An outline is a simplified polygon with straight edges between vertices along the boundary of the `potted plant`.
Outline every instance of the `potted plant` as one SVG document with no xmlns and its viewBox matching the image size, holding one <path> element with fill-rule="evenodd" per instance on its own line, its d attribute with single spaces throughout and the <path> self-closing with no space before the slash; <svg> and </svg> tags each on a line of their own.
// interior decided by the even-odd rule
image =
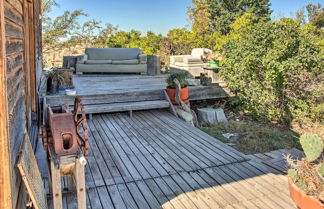
<svg viewBox="0 0 324 209">
<path fill-rule="evenodd" d="M 219 56 L 219 54 L 215 52 L 210 52 L 212 53 L 208 53 L 207 56 L 207 60 L 210 67 L 219 67 L 220 54 Z"/>
<path fill-rule="evenodd" d="M 176 93 L 176 85 L 174 81 L 174 79 L 177 79 L 179 81 L 181 88 L 180 92 L 180 96 L 181 100 L 185 103 L 188 103 L 189 101 L 189 91 L 188 86 L 186 86 L 185 80 L 187 77 L 187 73 L 181 72 L 183 73 L 179 73 L 171 74 L 166 80 L 166 81 L 168 85 L 166 91 L 172 103 L 172 104 L 179 105 L 175 99 Z"/>
<path fill-rule="evenodd" d="M 73 84 L 72 83 L 72 79 L 70 75 L 69 75 L 65 72 L 56 68 L 53 68 L 48 72 L 47 77 L 48 77 L 47 90 L 52 94 L 54 94 L 58 92 L 59 91 L 64 93 L 68 90 L 74 90 Z"/>
<path fill-rule="evenodd" d="M 290 195 L 293 200 L 297 206 L 301 209 L 324 209 L 324 157 L 323 153 L 324 145 L 324 141 L 319 136 L 311 134 L 305 134 L 300 137 L 300 142 L 304 151 L 306 158 L 302 158 L 301 160 L 295 160 L 287 156 L 287 162 L 292 167 L 288 171 L 288 180 Z"/>
<path fill-rule="evenodd" d="M 61 83 L 63 79 L 62 78 L 62 74 L 56 69 L 58 68 L 51 68 L 46 75 L 47 77 L 47 90 L 50 94 L 54 94 L 58 92 L 60 83 Z"/>
</svg>

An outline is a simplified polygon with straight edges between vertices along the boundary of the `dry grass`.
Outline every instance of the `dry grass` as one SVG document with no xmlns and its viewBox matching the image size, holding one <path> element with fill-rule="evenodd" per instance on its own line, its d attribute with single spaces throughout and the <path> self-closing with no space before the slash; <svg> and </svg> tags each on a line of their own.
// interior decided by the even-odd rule
<svg viewBox="0 0 324 209">
<path fill-rule="evenodd" d="M 269 152 L 270 151 L 280 149 L 285 149 L 296 148 L 300 149 L 300 146 L 297 134 L 288 129 L 284 129 L 276 127 L 272 125 L 261 124 L 256 122 L 250 121 L 229 121 L 229 123 L 225 125 L 223 124 L 218 124 L 214 126 L 206 126 L 202 128 L 203 131 L 216 138 L 226 143 L 230 143 L 234 144 L 234 148 L 246 154 Z M 228 139 L 223 136 L 224 133 L 233 133 L 237 135 Z"/>
<path fill-rule="evenodd" d="M 278 149 L 285 149 L 294 148 L 301 149 L 299 142 L 299 136 L 305 133 L 311 133 L 319 135 L 320 137 L 324 137 L 324 124 L 314 123 L 306 119 L 301 122 L 289 124 L 279 124 L 275 122 L 267 121 L 255 117 L 249 112 L 241 109 L 239 105 L 232 105 L 231 100 L 225 99 L 221 100 L 209 100 L 192 102 L 191 107 L 195 110 L 205 107 L 212 108 L 223 108 L 229 121 L 229 125 L 223 125 L 219 124 L 211 127 L 207 126 L 203 126 L 202 130 L 220 140 L 226 143 L 232 143 L 237 150 L 247 154 L 251 154 L 261 152 L 266 152 Z M 237 133 L 238 136 L 228 139 L 222 136 L 225 133 Z"/>
</svg>

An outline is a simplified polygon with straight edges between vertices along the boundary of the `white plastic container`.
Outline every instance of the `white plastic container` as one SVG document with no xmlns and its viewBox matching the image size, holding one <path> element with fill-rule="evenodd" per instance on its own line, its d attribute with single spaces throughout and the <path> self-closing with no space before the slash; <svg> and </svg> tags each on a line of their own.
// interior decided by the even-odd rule
<svg viewBox="0 0 324 209">
<path fill-rule="evenodd" d="M 74 89 L 70 89 L 65 91 L 66 95 L 70 95 L 71 96 L 76 95 L 76 90 Z"/>
</svg>

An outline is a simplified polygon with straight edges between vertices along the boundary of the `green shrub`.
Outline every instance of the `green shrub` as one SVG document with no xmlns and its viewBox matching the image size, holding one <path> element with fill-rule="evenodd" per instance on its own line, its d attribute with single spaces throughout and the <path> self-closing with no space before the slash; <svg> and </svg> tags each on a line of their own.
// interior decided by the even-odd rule
<svg viewBox="0 0 324 209">
<path fill-rule="evenodd" d="M 181 86 L 181 88 L 185 87 L 185 80 L 188 76 L 187 77 L 187 73 L 183 72 L 184 73 L 180 73 L 170 74 L 170 75 L 166 80 L 167 83 L 169 88 L 173 88 L 174 89 L 176 88 L 176 84 L 174 82 L 175 77 L 179 82 Z"/>
<path fill-rule="evenodd" d="M 249 27 L 241 34 L 239 39 L 232 39 L 225 47 L 225 58 L 223 61 L 223 67 L 220 73 L 231 89 L 245 103 L 245 107 L 257 116 L 261 116 L 269 120 L 276 120 L 290 122 L 294 119 L 301 120 L 307 117 L 319 122 L 324 122 L 323 93 L 323 71 L 324 67 L 323 30 L 319 30 L 314 27 L 309 25 L 301 26 L 292 19 L 281 19 L 283 20 L 272 22 L 261 22 Z"/>
</svg>

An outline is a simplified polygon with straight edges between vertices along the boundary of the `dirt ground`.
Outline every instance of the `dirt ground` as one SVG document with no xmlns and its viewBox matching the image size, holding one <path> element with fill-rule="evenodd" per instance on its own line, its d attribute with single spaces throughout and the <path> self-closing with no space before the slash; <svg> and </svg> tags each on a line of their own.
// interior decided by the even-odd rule
<svg viewBox="0 0 324 209">
<path fill-rule="evenodd" d="M 228 124 L 217 124 L 212 126 L 205 124 L 200 124 L 202 125 L 201 129 L 210 135 L 218 139 L 240 151 L 246 154 L 260 153 L 280 149 L 288 149 L 295 148 L 300 149 L 299 136 L 305 133 L 312 133 L 324 137 L 324 124 L 317 124 L 306 122 L 303 124 L 299 124 L 295 123 L 290 125 L 277 124 L 277 123 L 258 120 L 250 115 L 249 113 L 238 109 L 229 105 L 228 99 L 224 99 L 222 100 L 208 100 L 196 102 L 191 102 L 191 108 L 196 111 L 199 108 L 220 108 L 224 109 L 225 114 L 228 120 Z"/>
</svg>

